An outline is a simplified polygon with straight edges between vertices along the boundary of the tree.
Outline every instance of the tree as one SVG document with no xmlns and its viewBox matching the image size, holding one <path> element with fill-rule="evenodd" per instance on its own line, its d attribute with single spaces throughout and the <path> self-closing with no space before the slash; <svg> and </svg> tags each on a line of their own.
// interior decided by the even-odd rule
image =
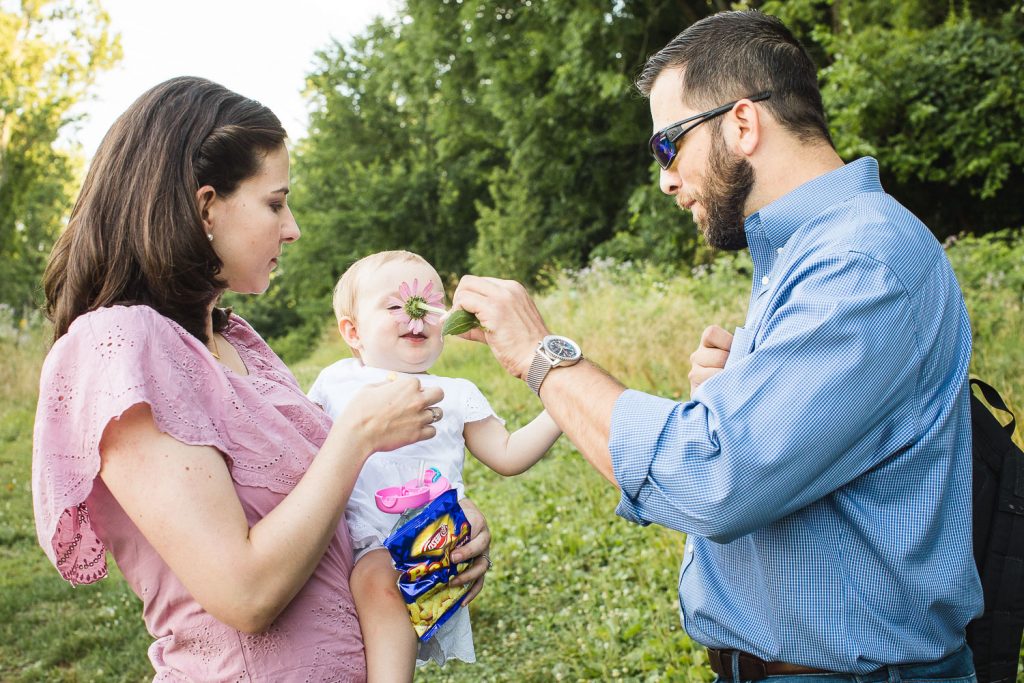
<svg viewBox="0 0 1024 683">
<path fill-rule="evenodd" d="M 78 162 L 70 153 L 53 146 L 61 130 L 75 120 L 71 107 L 86 97 L 98 74 L 121 58 L 119 39 L 109 33 L 109 19 L 96 0 L 23 0 L 15 10 L 0 10 L 0 302 L 21 310 L 38 306 L 39 281 L 49 250 L 69 211 Z"/>
<path fill-rule="evenodd" d="M 895 4 L 879 0 L 856 2 L 792 0 L 767 3 L 765 9 L 787 20 L 820 58 L 822 91 L 837 149 L 844 160 L 866 155 L 878 157 L 886 189 L 922 218 L 940 238 L 965 231 L 984 232 L 1024 224 L 1024 211 L 1016 193 L 1024 179 L 1024 136 L 1024 93 L 1019 86 L 1024 65 L 1024 12 L 1019 1 L 998 0 L 984 3 L 951 3 L 946 0 L 916 0 Z"/>
<path fill-rule="evenodd" d="M 238 307 L 277 338 L 286 333 L 296 340 L 309 337 L 330 311 L 331 286 L 350 263 L 369 253 L 385 249 L 409 249 L 422 254 L 449 280 L 466 271 L 468 249 L 475 239 L 476 202 L 485 192 L 486 170 L 498 163 L 495 148 L 480 131 L 494 127 L 489 123 L 474 123 L 488 113 L 473 106 L 473 62 L 457 57 L 460 37 L 449 29 L 457 23 L 457 4 L 412 3 L 401 20 L 377 21 L 348 47 L 335 43 L 316 53 L 317 65 L 308 80 L 308 93 L 313 105 L 308 137 L 296 146 L 293 205 L 304 237 L 286 251 L 270 292 L 259 301 L 239 302 Z M 276 350 L 290 356 L 290 343 L 278 339 Z"/>
<path fill-rule="evenodd" d="M 408 0 L 396 21 L 378 21 L 348 46 L 334 44 L 321 51 L 308 82 L 312 109 L 310 133 L 296 150 L 294 203 L 305 237 L 286 252 L 269 299 L 241 304 L 244 312 L 277 336 L 285 331 L 280 307 L 295 313 L 289 324 L 308 319 L 305 311 L 327 311 L 331 284 L 351 261 L 374 250 L 409 248 L 428 258 L 450 280 L 471 269 L 536 282 L 545 266 L 583 266 L 594 246 L 638 224 L 630 217 L 629 200 L 636 185 L 646 182 L 652 164 L 642 145 L 648 117 L 645 102 L 631 94 L 631 75 L 651 44 L 675 34 L 673 3 L 658 1 L 580 5 L 566 0 L 520 0 L 497 7 L 482 0 Z"/>
<path fill-rule="evenodd" d="M 818 67 L 824 103 L 838 151 L 846 161 L 868 153 L 879 159 L 884 187 L 926 221 L 939 237 L 967 230 L 981 232 L 1024 224 L 1024 207 L 1013 194 L 1024 178 L 1024 92 L 1018 87 L 1024 61 L 1024 16 L 1020 0 L 909 0 L 897 4 L 887 0 L 602 0 L 583 4 L 574 0 L 405 0 L 394 21 L 378 21 L 350 45 L 328 45 L 307 82 L 313 110 L 309 137 L 296 148 L 294 203 L 305 237 L 286 252 L 270 295 L 244 309 L 273 337 L 291 331 L 303 343 L 328 314 L 331 285 L 350 262 L 372 250 L 410 248 L 429 258 L 449 281 L 466 271 L 513 278 L 538 287 L 553 269 L 579 267 L 600 256 L 686 268 L 712 258 L 691 220 L 656 188 L 657 169 L 644 146 L 651 126 L 647 102 L 633 91 L 632 80 L 648 57 L 693 22 L 725 8 L 758 8 L 781 17 L 804 43 Z"/>
<path fill-rule="evenodd" d="M 285 334 L 296 341 L 316 332 L 308 323 L 320 324 L 329 313 L 331 287 L 348 265 L 361 256 L 384 249 L 412 249 L 431 261 L 448 282 L 467 271 L 467 254 L 476 238 L 477 203 L 486 196 L 489 170 L 503 163 L 503 151 L 491 133 L 497 125 L 490 113 L 478 104 L 478 76 L 474 61 L 465 57 L 458 3 L 412 2 L 397 20 L 376 22 L 348 46 L 335 43 L 317 53 L 317 64 L 307 83 L 313 109 L 308 137 L 297 145 L 294 173 L 294 205 L 304 238 L 286 251 L 268 297 L 239 305 L 245 314 L 269 330 L 278 350 L 290 355 L 291 342 L 280 338 Z"/>
<path fill-rule="evenodd" d="M 649 183 L 651 160 L 643 146 L 650 123 L 646 103 L 633 92 L 632 78 L 652 47 L 664 43 L 680 30 L 678 6 L 698 5 L 693 11 L 698 18 L 708 11 L 703 3 L 627 2 L 584 3 L 566 2 L 534 2 L 508 3 L 504 12 L 482 9 L 484 4 L 466 3 L 463 12 L 474 49 L 472 57 L 489 80 L 480 102 L 493 112 L 500 125 L 495 133 L 507 150 L 508 163 L 491 171 L 488 200 L 480 203 L 477 242 L 470 255 L 471 265 L 478 271 L 535 284 L 546 267 L 580 267 L 588 261 L 595 247 L 619 234 L 634 234 L 638 226 L 630 219 L 630 202 L 636 188 Z"/>
</svg>

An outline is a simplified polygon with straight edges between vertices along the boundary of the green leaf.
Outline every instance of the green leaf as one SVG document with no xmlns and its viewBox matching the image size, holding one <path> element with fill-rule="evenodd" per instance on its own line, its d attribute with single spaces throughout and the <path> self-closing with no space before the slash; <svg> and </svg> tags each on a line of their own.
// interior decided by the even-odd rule
<svg viewBox="0 0 1024 683">
<path fill-rule="evenodd" d="M 463 309 L 457 309 L 451 313 L 444 323 L 442 329 L 442 335 L 459 335 L 481 326 L 480 322 L 475 315 Z"/>
</svg>

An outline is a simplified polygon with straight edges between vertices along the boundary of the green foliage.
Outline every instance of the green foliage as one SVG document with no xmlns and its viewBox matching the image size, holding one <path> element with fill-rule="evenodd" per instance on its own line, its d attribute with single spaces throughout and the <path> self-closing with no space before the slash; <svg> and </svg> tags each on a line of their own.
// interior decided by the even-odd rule
<svg viewBox="0 0 1024 683">
<path fill-rule="evenodd" d="M 685 271 L 713 258 L 691 221 L 657 187 L 658 172 L 644 145 L 650 125 L 647 103 L 632 90 L 632 80 L 647 57 L 688 25 L 721 9 L 758 7 L 782 17 L 800 37 L 819 66 L 824 100 L 839 153 L 847 160 L 867 153 L 879 158 L 885 187 L 943 237 L 971 230 L 981 233 L 1024 223 L 1024 211 L 1013 193 L 1024 179 L 1024 97 L 1018 83 L 1024 60 L 1024 16 L 1017 1 L 978 2 L 937 0 L 838 2 L 811 0 L 664 3 L 659 0 L 578 2 L 520 0 L 496 6 L 483 0 L 405 0 L 393 21 L 377 21 L 349 45 L 332 44 L 320 52 L 308 82 L 313 124 L 295 151 L 294 205 L 305 237 L 286 251 L 269 297 L 236 305 L 292 357 L 312 334 L 329 304 L 331 287 L 349 263 L 372 251 L 402 247 L 424 254 L 450 283 L 465 271 L 512 278 L 540 288 L 550 284 L 549 272 L 579 268 L 594 259 L 649 262 Z"/>
<path fill-rule="evenodd" d="M 54 144 L 61 129 L 75 121 L 71 108 L 84 98 L 100 72 L 111 67 L 121 56 L 119 40 L 109 34 L 109 19 L 96 0 L 24 0 L 10 9 L 0 8 L 0 302 L 26 310 L 39 306 L 39 281 L 50 248 L 69 211 L 79 160 L 72 153 L 55 148 Z"/>
<path fill-rule="evenodd" d="M 853 3 L 826 3 L 810 0 L 766 3 L 765 8 L 788 20 L 821 59 L 822 93 L 838 152 L 846 160 L 869 154 L 879 160 L 886 189 L 922 218 L 940 238 L 968 230 L 984 231 L 1021 224 L 1024 219 L 1016 190 L 1024 180 L 1024 140 L 1019 133 L 1024 125 L 1024 94 L 1020 87 L 1024 58 L 1024 17 L 1019 2 L 951 3 L 946 0 L 918 0 L 895 4 L 881 0 Z"/>
<path fill-rule="evenodd" d="M 610 259 L 621 262 L 646 262 L 662 266 L 686 269 L 690 266 L 712 260 L 715 254 L 704 243 L 690 214 L 681 212 L 671 200 L 667 199 L 658 186 L 659 167 L 653 164 L 651 181 L 635 187 L 627 202 L 627 216 L 625 224 L 618 229 L 612 238 L 596 246 L 591 253 L 592 259 Z"/>
<path fill-rule="evenodd" d="M 651 163 L 642 144 L 649 125 L 648 105 L 632 91 L 632 75 L 645 57 L 648 44 L 666 41 L 676 32 L 678 17 L 660 2 L 608 3 L 528 2 L 505 14 L 478 13 L 471 29 L 474 57 L 490 79 L 482 101 L 500 123 L 499 137 L 508 152 L 508 164 L 491 172 L 490 201 L 481 205 L 477 227 L 479 238 L 469 257 L 474 270 L 535 284 L 544 267 L 579 267 L 587 262 L 593 247 L 611 238 L 626 219 L 628 204 L 635 187 L 646 183 Z"/>
<path fill-rule="evenodd" d="M 1018 212 L 1017 189 L 1024 178 L 1019 171 L 1024 162 L 1024 141 L 1018 133 L 1024 125 L 1024 94 L 1019 86 L 1024 61 L 1024 22 L 1007 17 L 992 26 L 971 18 L 958 18 L 926 32 L 900 32 L 878 28 L 860 33 L 848 48 L 851 57 L 837 63 L 825 76 L 830 83 L 825 92 L 838 115 L 834 121 L 840 151 L 849 156 L 872 152 L 899 184 L 891 190 L 901 197 L 904 189 L 909 204 L 939 231 L 954 232 L 973 224 L 1010 219 L 1006 212 L 1011 202 Z M 887 67 L 885 73 L 877 73 L 880 63 Z"/>
<path fill-rule="evenodd" d="M 980 237 L 966 236 L 949 239 L 948 253 L 964 292 L 972 325 L 974 348 L 972 371 L 1000 390 L 1005 399 L 1017 406 L 1018 423 L 1024 423 L 1024 376 L 1021 366 L 1020 342 L 1024 339 L 1024 232 L 1017 230 L 992 233 Z M 1024 434 L 1024 430 L 1018 430 L 1018 436 Z"/>
<path fill-rule="evenodd" d="M 579 267 L 590 258 L 593 247 L 618 233 L 642 235 L 627 251 L 631 254 L 656 239 L 651 221 L 641 219 L 639 199 L 630 204 L 635 188 L 645 184 L 652 164 L 643 147 L 644 130 L 649 127 L 646 103 L 631 92 L 631 75 L 653 47 L 668 40 L 680 27 L 675 9 L 655 0 L 627 3 L 512 2 L 497 9 L 487 2 L 408 0 L 394 21 L 377 21 L 349 46 L 334 44 L 321 51 L 307 85 L 313 112 L 308 136 L 295 151 L 293 204 L 305 237 L 285 252 L 274 288 L 263 302 L 236 305 L 275 340 L 327 310 L 331 287 L 350 262 L 372 251 L 397 248 L 414 250 L 432 262 L 449 282 L 469 269 L 535 283 L 551 267 Z M 688 253 L 684 240 L 666 240 L 665 258 Z M 693 2 L 689 17 L 699 18 L 709 11 L 703 2 Z M 610 252 L 622 257 L 628 249 L 619 248 Z"/>
</svg>

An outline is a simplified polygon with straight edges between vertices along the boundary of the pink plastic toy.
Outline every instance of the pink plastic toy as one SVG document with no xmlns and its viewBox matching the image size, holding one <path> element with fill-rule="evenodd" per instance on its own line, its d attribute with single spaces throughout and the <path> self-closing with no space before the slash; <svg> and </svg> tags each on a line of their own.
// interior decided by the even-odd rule
<svg viewBox="0 0 1024 683">
<path fill-rule="evenodd" d="M 375 501 L 378 509 L 385 513 L 400 514 L 407 510 L 423 506 L 439 496 L 450 488 L 450 482 L 435 468 L 427 468 L 420 480 L 414 479 L 410 480 L 401 486 L 381 488 L 375 494 Z"/>
</svg>

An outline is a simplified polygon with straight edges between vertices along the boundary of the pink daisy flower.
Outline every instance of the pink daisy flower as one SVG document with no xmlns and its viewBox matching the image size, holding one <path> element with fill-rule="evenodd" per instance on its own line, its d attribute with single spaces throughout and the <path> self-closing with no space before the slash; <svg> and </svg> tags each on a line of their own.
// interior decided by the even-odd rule
<svg viewBox="0 0 1024 683">
<path fill-rule="evenodd" d="M 418 280 L 414 279 L 411 286 L 406 282 L 402 282 L 399 288 L 398 296 L 391 296 L 388 301 L 390 305 L 399 307 L 390 311 L 397 321 L 408 326 L 409 332 L 420 335 L 426 325 L 439 325 L 441 316 L 447 313 L 442 306 L 444 297 L 443 292 L 433 292 L 433 282 L 427 282 L 422 291 L 419 290 Z"/>
</svg>

